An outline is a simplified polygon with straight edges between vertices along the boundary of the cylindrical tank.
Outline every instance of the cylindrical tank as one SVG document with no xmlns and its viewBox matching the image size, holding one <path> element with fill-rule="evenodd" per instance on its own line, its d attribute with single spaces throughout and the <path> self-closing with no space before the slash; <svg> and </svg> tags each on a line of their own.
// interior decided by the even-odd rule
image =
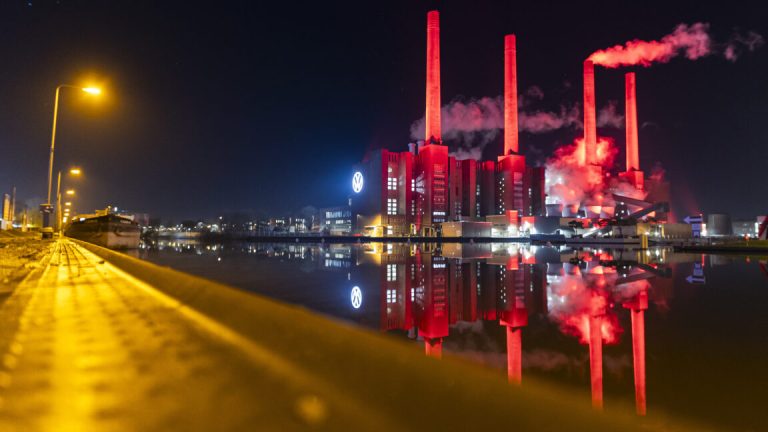
<svg viewBox="0 0 768 432">
<path fill-rule="evenodd" d="M 726 214 L 709 214 L 707 218 L 707 234 L 710 236 L 727 236 L 733 234 L 732 224 L 731 220 L 730 215 Z"/>
<path fill-rule="evenodd" d="M 546 204 L 546 216 L 555 216 L 560 217 L 562 216 L 563 206 L 562 204 Z"/>
</svg>

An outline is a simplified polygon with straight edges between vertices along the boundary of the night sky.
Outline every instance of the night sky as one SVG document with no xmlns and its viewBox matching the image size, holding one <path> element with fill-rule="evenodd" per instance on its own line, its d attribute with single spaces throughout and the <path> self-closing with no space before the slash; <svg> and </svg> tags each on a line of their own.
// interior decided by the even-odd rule
<svg viewBox="0 0 768 432">
<path fill-rule="evenodd" d="M 680 23 L 708 22 L 713 40 L 726 42 L 735 31 L 754 31 L 768 37 L 768 15 L 757 7 L 722 1 L 717 7 L 703 2 L 498 2 L 466 1 L 306 2 L 5 1 L 0 6 L 0 192 L 17 185 L 19 200 L 35 206 L 44 200 L 54 89 L 60 83 L 104 85 L 105 95 L 97 100 L 73 89 L 63 92 L 57 138 L 57 167 L 82 166 L 86 176 L 72 185 L 78 189 L 80 211 L 114 205 L 169 220 L 215 216 L 223 212 L 243 211 L 262 216 L 295 212 L 308 205 L 319 207 L 342 204 L 351 190 L 352 165 L 374 148 L 406 150 L 412 124 L 424 114 L 426 11 L 435 8 L 441 11 L 442 102 L 502 94 L 504 33 L 517 34 L 520 93 L 534 85 L 543 91 L 542 109 L 554 110 L 581 102 L 581 62 L 594 51 L 636 38 L 657 40 Z M 765 172 L 768 165 L 768 45 L 730 62 L 717 54 L 694 62 L 682 58 L 637 70 L 641 166 L 647 170 L 660 163 L 673 185 L 673 206 L 679 213 L 728 212 L 738 218 L 768 213 Z M 556 146 L 571 142 L 582 131 L 568 128 L 545 134 L 521 134 L 521 150 L 541 163 Z M 614 99 L 623 113 L 623 71 L 597 69 L 598 107 Z M 615 138 L 619 147 L 624 145 L 624 129 L 599 130 Z M 486 151 L 501 149 L 501 133 Z"/>
</svg>

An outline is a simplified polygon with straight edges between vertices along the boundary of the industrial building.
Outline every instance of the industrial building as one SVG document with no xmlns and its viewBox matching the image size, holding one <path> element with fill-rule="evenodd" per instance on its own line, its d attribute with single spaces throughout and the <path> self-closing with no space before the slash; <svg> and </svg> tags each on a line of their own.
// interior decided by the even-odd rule
<svg viewBox="0 0 768 432">
<path fill-rule="evenodd" d="M 659 176 L 646 176 L 640 167 L 635 72 L 625 73 L 626 119 L 626 170 L 614 173 L 612 164 L 605 163 L 603 141 L 597 134 L 595 80 L 595 65 L 589 59 L 583 63 L 584 135 L 574 143 L 574 170 L 587 184 L 575 200 L 547 194 L 550 181 L 565 181 L 556 173 L 549 180 L 545 167 L 532 166 L 520 149 L 518 119 L 516 36 L 504 36 L 504 121 L 503 152 L 494 160 L 458 160 L 450 154 L 441 134 L 440 53 L 440 25 L 438 11 L 430 11 L 427 16 L 425 140 L 410 144 L 408 150 L 398 151 L 380 149 L 369 152 L 354 169 L 350 201 L 352 233 L 376 237 L 399 236 L 468 236 L 515 237 L 537 234 L 552 234 L 572 236 L 618 236 L 610 226 L 625 226 L 642 221 L 658 224 L 667 222 L 670 185 Z M 639 231 L 659 232 L 664 230 L 631 229 L 635 234 L 617 234 L 621 237 L 636 236 Z"/>
<path fill-rule="evenodd" d="M 505 229 L 505 234 L 517 235 L 518 220 L 522 216 L 543 216 L 545 212 L 545 186 L 544 167 L 530 167 L 519 149 L 517 115 L 516 41 L 514 34 L 505 36 L 504 63 L 504 96 L 505 116 L 504 152 L 494 161 L 458 160 L 450 155 L 441 135 L 439 13 L 431 10 L 427 17 L 426 120 L 425 140 L 409 145 L 408 151 L 394 152 L 382 148 L 368 153 L 354 171 L 351 203 L 353 232 L 376 237 L 413 235 L 424 236 L 442 235 L 442 224 L 457 222 L 466 226 L 463 231 L 483 232 L 485 225 L 470 227 L 476 223 L 486 224 L 486 217 L 500 216 L 512 230 Z M 453 224 L 451 232 L 462 232 Z"/>
</svg>

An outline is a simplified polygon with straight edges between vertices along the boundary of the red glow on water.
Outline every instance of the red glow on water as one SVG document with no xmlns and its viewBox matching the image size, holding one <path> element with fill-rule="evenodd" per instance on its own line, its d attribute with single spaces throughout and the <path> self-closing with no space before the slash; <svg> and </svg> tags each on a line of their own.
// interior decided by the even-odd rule
<svg viewBox="0 0 768 432">
<path fill-rule="evenodd" d="M 599 324 L 596 328 L 603 343 L 608 344 L 614 344 L 618 342 L 622 330 L 618 322 L 618 317 L 611 310 L 611 298 L 606 275 L 615 276 L 615 271 L 601 266 L 592 267 L 583 278 L 578 267 L 573 266 L 576 270 L 562 276 L 557 281 L 552 283 L 553 294 L 561 300 L 553 306 L 552 315 L 559 324 L 563 333 L 577 337 L 582 344 L 588 344 L 593 336 L 589 321 L 595 317 L 601 317 Z"/>
</svg>

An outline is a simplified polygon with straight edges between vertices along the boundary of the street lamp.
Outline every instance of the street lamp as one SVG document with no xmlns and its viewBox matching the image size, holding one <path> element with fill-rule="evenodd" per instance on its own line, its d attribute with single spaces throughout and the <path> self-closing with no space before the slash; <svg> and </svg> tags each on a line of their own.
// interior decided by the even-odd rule
<svg viewBox="0 0 768 432">
<path fill-rule="evenodd" d="M 101 89 L 94 87 L 83 87 L 66 84 L 56 86 L 53 119 L 49 164 L 47 199 L 46 203 L 42 206 L 44 214 L 43 217 L 44 227 L 49 226 L 49 215 L 51 211 L 51 201 L 52 183 L 54 156 L 56 132 L 58 109 L 60 93 L 61 89 L 68 88 L 78 89 L 92 95 L 98 95 L 101 93 Z"/>
<path fill-rule="evenodd" d="M 62 172 L 58 171 L 57 190 L 56 194 L 57 200 L 56 204 L 57 224 L 57 230 L 61 232 L 63 220 L 62 219 L 62 205 L 61 200 L 62 196 L 61 191 L 61 182 Z M 83 171 L 79 168 L 71 168 L 68 173 L 73 176 L 79 176 Z M 67 196 L 74 196 L 76 190 L 70 189 L 65 192 Z M 69 215 L 70 208 L 67 208 L 64 212 L 64 217 Z M 71 207 L 71 202 L 66 202 L 66 207 Z"/>
</svg>

